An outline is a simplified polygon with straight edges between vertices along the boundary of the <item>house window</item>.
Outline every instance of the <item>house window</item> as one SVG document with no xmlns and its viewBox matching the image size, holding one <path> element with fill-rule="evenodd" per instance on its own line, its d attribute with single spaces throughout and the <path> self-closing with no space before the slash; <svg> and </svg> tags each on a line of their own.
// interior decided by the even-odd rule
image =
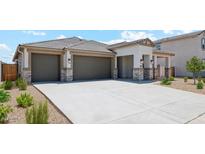
<svg viewBox="0 0 205 154">
<path fill-rule="evenodd" d="M 158 44 L 156 44 L 156 48 L 157 50 L 161 50 L 161 46 L 158 42 Z"/>
<path fill-rule="evenodd" d="M 202 38 L 201 41 L 201 47 L 204 51 L 205 49 L 205 38 Z"/>
</svg>

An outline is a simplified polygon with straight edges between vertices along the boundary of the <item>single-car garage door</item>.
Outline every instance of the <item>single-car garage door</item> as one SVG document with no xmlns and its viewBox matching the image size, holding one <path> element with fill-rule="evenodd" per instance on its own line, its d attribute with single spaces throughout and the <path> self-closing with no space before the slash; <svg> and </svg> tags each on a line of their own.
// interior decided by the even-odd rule
<svg viewBox="0 0 205 154">
<path fill-rule="evenodd" d="M 82 56 L 74 56 L 73 59 L 73 79 L 76 80 L 84 80 L 101 79 L 106 79 L 111 78 L 111 58 L 105 57 L 100 57 Z"/>
<path fill-rule="evenodd" d="M 33 54 L 31 55 L 32 59 L 31 69 L 32 73 L 32 82 L 50 81 L 59 81 L 60 77 L 60 56 L 56 55 L 38 54 Z"/>
</svg>

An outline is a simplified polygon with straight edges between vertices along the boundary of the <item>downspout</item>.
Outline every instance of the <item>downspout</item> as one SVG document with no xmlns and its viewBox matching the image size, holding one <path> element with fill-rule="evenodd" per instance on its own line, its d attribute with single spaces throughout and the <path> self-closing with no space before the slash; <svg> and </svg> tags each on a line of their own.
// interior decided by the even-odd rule
<svg viewBox="0 0 205 154">
<path fill-rule="evenodd" d="M 23 52 L 19 50 L 19 47 L 17 48 L 17 52 L 22 55 L 22 58 L 21 59 L 22 59 L 21 66 L 20 70 L 18 70 L 19 69 L 19 62 L 18 59 L 15 60 L 18 62 L 18 67 L 17 67 L 17 71 L 19 76 L 19 73 L 21 74 L 22 73 L 22 67 L 23 67 Z M 20 46 L 20 45 L 19 45 Z M 19 72 L 20 71 L 20 72 Z"/>
</svg>

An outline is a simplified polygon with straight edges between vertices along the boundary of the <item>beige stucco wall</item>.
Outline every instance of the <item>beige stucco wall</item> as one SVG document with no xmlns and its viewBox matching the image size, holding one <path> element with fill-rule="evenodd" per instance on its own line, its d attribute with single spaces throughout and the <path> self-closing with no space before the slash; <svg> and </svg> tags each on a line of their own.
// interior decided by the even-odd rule
<svg viewBox="0 0 205 154">
<path fill-rule="evenodd" d="M 171 60 L 172 64 L 176 67 L 176 76 L 187 76 L 192 75 L 192 74 L 186 71 L 186 66 L 185 68 L 186 62 L 186 61 L 195 56 L 202 58 L 205 58 L 205 51 L 201 49 L 201 38 L 204 37 L 204 34 L 201 34 L 200 36 L 189 38 L 172 41 L 166 42 L 161 43 L 161 50 L 167 50 L 173 52 L 171 53 L 175 53 L 175 55 Z"/>
<path fill-rule="evenodd" d="M 139 45 L 129 45 L 131 46 L 127 46 L 120 48 L 119 48 L 113 50 L 117 53 L 116 56 L 126 56 L 133 55 L 133 62 L 134 68 L 138 68 L 142 67 L 140 65 L 140 59 L 142 59 L 142 55 L 145 54 L 143 55 L 148 55 L 152 56 L 152 54 L 153 48 L 151 47 Z"/>
</svg>

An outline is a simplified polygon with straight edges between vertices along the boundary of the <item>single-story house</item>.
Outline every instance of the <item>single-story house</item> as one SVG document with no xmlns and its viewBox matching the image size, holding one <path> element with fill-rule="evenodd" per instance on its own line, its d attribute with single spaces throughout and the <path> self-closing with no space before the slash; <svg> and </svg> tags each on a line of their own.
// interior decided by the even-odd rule
<svg viewBox="0 0 205 154">
<path fill-rule="evenodd" d="M 30 82 L 61 81 L 68 82 L 66 81 L 81 80 L 108 79 L 127 78 L 136 80 L 151 79 L 156 78 L 160 76 L 160 68 L 158 68 L 157 59 L 162 57 L 165 61 L 166 66 L 164 76 L 170 76 L 171 59 L 174 54 L 168 51 L 155 50 L 153 42 L 147 38 L 129 42 L 125 42 L 109 45 L 92 40 L 87 40 L 76 37 L 60 39 L 18 45 L 13 59 L 18 65 L 18 75 Z"/>
</svg>

